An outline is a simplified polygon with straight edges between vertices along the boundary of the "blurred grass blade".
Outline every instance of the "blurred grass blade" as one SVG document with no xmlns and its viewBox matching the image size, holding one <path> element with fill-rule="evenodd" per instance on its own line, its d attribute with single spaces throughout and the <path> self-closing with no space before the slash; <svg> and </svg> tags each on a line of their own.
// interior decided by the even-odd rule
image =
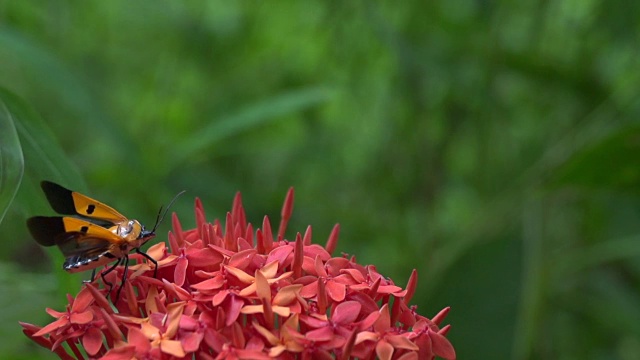
<svg viewBox="0 0 640 360">
<path fill-rule="evenodd" d="M 0 27 L 0 48 L 3 52 L 11 54 L 16 58 L 20 59 L 20 69 L 29 79 L 37 79 L 38 88 L 51 96 L 51 101 L 55 102 L 59 107 L 68 109 L 79 118 L 84 119 L 84 124 L 97 133 L 102 133 L 105 139 L 116 139 L 118 145 L 110 148 L 113 157 L 118 157 L 127 154 L 128 161 L 138 160 L 130 155 L 135 153 L 135 146 L 129 137 L 123 136 L 115 121 L 109 117 L 108 112 L 87 89 L 89 85 L 78 75 L 78 71 L 72 68 L 54 52 L 50 51 L 49 47 L 36 41 L 32 38 L 9 27 Z M 16 127 L 24 143 L 25 140 L 20 127 L 20 122 L 25 121 L 20 115 L 16 115 Z M 7 105 L 15 115 L 11 105 L 7 100 Z M 25 157 L 29 159 L 28 155 L 25 149 Z"/>
<path fill-rule="evenodd" d="M 22 179 L 24 171 L 24 159 L 20 143 L 11 114 L 5 105 L 0 99 L 0 224 L 16 194 Z"/>
<path fill-rule="evenodd" d="M 87 188 L 78 169 L 67 157 L 52 131 L 49 127 L 35 111 L 17 96 L 4 88 L 0 87 L 0 96 L 13 116 L 15 128 L 22 138 L 23 149 L 25 158 L 29 160 L 26 164 L 26 170 L 29 178 L 41 180 L 48 179 L 62 183 L 82 191 Z"/>
<path fill-rule="evenodd" d="M 175 148 L 180 150 L 173 157 L 172 162 L 175 166 L 187 158 L 199 153 L 215 143 L 253 128 L 270 121 L 275 121 L 285 115 L 303 110 L 326 101 L 331 98 L 332 92 L 325 87 L 314 87 L 281 94 L 243 109 L 237 113 L 216 121 L 211 122 L 208 126 L 199 131 L 196 136 L 191 137 Z"/>
<path fill-rule="evenodd" d="M 565 278 L 588 270 L 592 268 L 626 260 L 633 261 L 633 259 L 640 256 L 640 236 L 636 235 L 628 237 L 603 241 L 592 245 L 577 249 L 572 249 L 567 252 L 563 252 L 555 256 L 554 261 L 554 276 L 561 278 Z"/>
<path fill-rule="evenodd" d="M 548 184 L 552 190 L 568 186 L 578 186 L 582 188 L 616 190 L 639 194 L 640 176 L 640 157 L 636 157 L 640 149 L 640 126 L 636 124 L 628 124 L 610 132 L 597 141 L 584 147 L 578 151 L 554 172 Z"/>
</svg>

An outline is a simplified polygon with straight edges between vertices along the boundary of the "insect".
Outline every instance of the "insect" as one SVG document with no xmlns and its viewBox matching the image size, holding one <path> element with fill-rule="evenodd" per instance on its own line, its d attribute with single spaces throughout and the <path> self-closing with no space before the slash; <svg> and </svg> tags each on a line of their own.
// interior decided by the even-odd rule
<svg viewBox="0 0 640 360">
<path fill-rule="evenodd" d="M 126 279 L 130 252 L 134 251 L 147 259 L 154 264 L 154 277 L 157 277 L 157 261 L 141 250 L 140 247 L 155 236 L 155 231 L 171 205 L 184 191 L 176 195 L 164 212 L 160 207 L 153 229 L 148 230 L 138 221 L 129 219 L 108 205 L 49 181 L 42 181 L 41 186 L 49 203 L 56 213 L 72 216 L 55 216 L 51 217 L 41 216 L 32 217 L 27 220 L 27 225 L 33 238 L 41 245 L 46 246 L 57 245 L 65 257 L 63 269 L 71 273 L 94 269 L 90 280 L 94 282 L 96 269 L 115 261 L 117 261 L 100 275 L 104 283 L 109 286 L 109 294 L 114 286 L 104 278 L 120 264 L 124 265 L 122 283 L 117 292 L 116 302 L 119 296 Z"/>
</svg>

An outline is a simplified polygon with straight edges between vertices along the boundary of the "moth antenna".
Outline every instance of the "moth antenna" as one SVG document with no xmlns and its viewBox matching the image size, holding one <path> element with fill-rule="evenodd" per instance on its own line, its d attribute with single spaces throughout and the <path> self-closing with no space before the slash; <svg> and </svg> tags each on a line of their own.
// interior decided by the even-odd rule
<svg viewBox="0 0 640 360">
<path fill-rule="evenodd" d="M 164 212 L 161 210 L 163 210 L 163 206 L 161 206 L 157 215 L 156 222 L 151 232 L 154 233 L 161 222 L 162 222 L 168 211 L 172 205 L 177 199 L 180 196 L 186 192 L 186 190 L 182 190 L 184 191 L 179 192 L 170 202 L 164 210 Z"/>
</svg>

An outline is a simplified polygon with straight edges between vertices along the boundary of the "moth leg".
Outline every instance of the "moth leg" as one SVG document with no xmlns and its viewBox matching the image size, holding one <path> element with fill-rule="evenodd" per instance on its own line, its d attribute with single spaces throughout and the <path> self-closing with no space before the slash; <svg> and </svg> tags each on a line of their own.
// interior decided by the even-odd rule
<svg viewBox="0 0 640 360">
<path fill-rule="evenodd" d="M 90 280 L 83 280 L 83 283 L 93 283 L 95 281 L 96 269 L 95 267 L 92 271 L 92 274 Z"/>
<path fill-rule="evenodd" d="M 118 259 L 114 264 L 105 271 L 103 271 L 100 275 L 102 280 L 104 284 L 109 286 L 108 294 L 109 293 L 110 294 L 113 288 L 113 284 L 107 280 L 105 276 L 114 270 L 122 261 L 122 259 Z"/>
<path fill-rule="evenodd" d="M 136 253 L 137 253 L 143 256 L 147 259 L 154 264 L 154 278 L 157 278 L 158 265 L 157 261 L 147 254 L 148 253 L 143 252 L 138 248 L 135 249 Z"/>
<path fill-rule="evenodd" d="M 121 292 L 127 279 L 128 269 L 128 265 L 129 259 L 128 254 L 122 258 L 122 262 L 124 266 L 124 268 L 121 285 L 118 289 L 115 302 L 117 303 Z"/>
</svg>

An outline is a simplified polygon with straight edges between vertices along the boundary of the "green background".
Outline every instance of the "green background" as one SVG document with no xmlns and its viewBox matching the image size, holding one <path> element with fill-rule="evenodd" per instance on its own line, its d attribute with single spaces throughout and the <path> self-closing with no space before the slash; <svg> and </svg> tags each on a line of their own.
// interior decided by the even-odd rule
<svg viewBox="0 0 640 360">
<path fill-rule="evenodd" d="M 25 174 L 19 192 L 0 228 L 0 353 L 15 359 L 51 358 L 22 335 L 17 320 L 45 325 L 51 320 L 43 308 L 63 309 L 66 292 L 75 293 L 83 276 L 70 276 L 61 270 L 61 254 L 40 248 L 28 235 L 23 221 L 29 216 L 51 213 L 37 184 L 47 178 L 102 200 L 144 223 L 152 224 L 158 209 L 182 189 L 188 191 L 174 206 L 186 229 L 194 226 L 193 197 L 202 198 L 209 219 L 225 217 L 236 191 L 241 191 L 250 221 L 259 225 L 266 213 L 276 228 L 286 189 L 295 186 L 296 202 L 288 238 L 312 224 L 315 242 L 324 243 L 334 223 L 342 224 L 338 251 L 356 255 L 361 264 L 376 264 L 378 270 L 404 287 L 413 267 L 419 270 L 419 286 L 414 301 L 420 313 L 430 317 L 449 305 L 450 338 L 460 359 L 637 359 L 640 355 L 640 119 L 638 38 L 640 3 L 602 0 L 514 1 L 245 1 L 52 1 L 0 1 L 0 85 L 3 99 L 12 112 L 25 155 Z M 171 227 L 164 223 L 159 238 Z"/>
</svg>

